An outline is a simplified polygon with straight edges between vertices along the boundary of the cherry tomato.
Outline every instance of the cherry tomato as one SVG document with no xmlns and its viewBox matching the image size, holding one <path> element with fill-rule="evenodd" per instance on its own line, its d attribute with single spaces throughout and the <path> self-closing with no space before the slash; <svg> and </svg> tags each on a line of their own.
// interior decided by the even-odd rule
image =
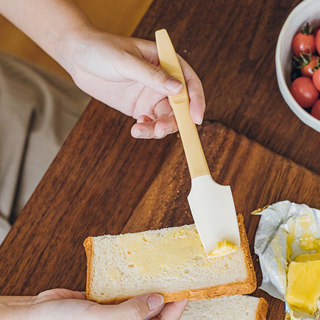
<svg viewBox="0 0 320 320">
<path fill-rule="evenodd" d="M 312 79 L 313 83 L 317 90 L 320 90 L 320 68 L 316 69 L 315 69 L 313 73 Z"/>
<path fill-rule="evenodd" d="M 295 56 L 293 58 L 293 65 L 294 69 L 299 69 L 300 71 L 300 76 L 306 76 L 311 78 L 313 74 L 314 68 L 318 66 L 319 64 L 319 57 L 311 54 L 303 54 L 301 53 L 299 58 Z"/>
<path fill-rule="evenodd" d="M 319 93 L 315 87 L 312 80 L 310 78 L 306 77 L 299 77 L 292 82 L 291 86 L 290 91 L 292 95 L 299 105 L 304 108 L 307 108 L 313 105 L 313 104 L 319 97 Z"/>
<path fill-rule="evenodd" d="M 319 59 L 320 58 L 312 54 L 311 58 L 308 63 L 301 68 L 301 72 L 302 76 L 306 76 L 311 78 L 314 72 L 314 68 L 317 66 Z"/>
<path fill-rule="evenodd" d="M 320 30 L 319 28 L 316 32 L 315 41 L 316 49 L 318 53 L 319 55 L 320 53 Z"/>
<path fill-rule="evenodd" d="M 292 44 L 292 48 L 295 55 L 298 56 L 302 53 L 314 53 L 316 48 L 315 39 L 315 37 L 312 32 L 313 32 L 313 28 L 306 24 L 306 25 L 303 30 L 298 33 L 293 37 Z"/>
<path fill-rule="evenodd" d="M 311 110 L 311 115 L 318 119 L 319 121 L 320 119 L 320 100 L 317 100 L 313 105 L 312 109 Z"/>
</svg>

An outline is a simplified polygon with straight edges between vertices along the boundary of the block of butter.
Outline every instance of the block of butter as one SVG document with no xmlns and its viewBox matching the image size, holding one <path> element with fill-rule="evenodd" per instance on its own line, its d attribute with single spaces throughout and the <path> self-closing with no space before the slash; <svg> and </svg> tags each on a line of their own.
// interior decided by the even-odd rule
<svg viewBox="0 0 320 320">
<path fill-rule="evenodd" d="M 290 263 L 288 269 L 288 281 L 286 295 L 286 300 L 289 304 L 291 308 L 295 308 L 299 310 L 303 311 L 312 315 L 317 311 L 317 302 L 320 297 L 320 260 L 316 260 L 319 258 L 319 254 L 305 254 L 302 256 L 298 256 L 296 260 Z"/>
</svg>

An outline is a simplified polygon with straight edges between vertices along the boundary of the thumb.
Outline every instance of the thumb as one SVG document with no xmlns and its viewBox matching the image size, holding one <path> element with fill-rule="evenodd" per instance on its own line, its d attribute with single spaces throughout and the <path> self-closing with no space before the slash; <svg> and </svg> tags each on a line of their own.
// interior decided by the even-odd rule
<svg viewBox="0 0 320 320">
<path fill-rule="evenodd" d="M 158 308 L 162 306 L 164 302 L 164 298 L 158 294 L 149 294 L 147 295 L 139 296 L 131 299 L 117 306 L 117 311 L 115 319 L 128 320 L 142 320 L 146 318 L 151 312 Z"/>
<path fill-rule="evenodd" d="M 142 83 L 153 90 L 165 95 L 175 95 L 179 93 L 184 85 L 180 81 L 174 78 L 165 71 L 159 66 L 154 65 L 148 62 L 148 61 L 132 55 L 131 55 L 127 62 L 125 72 L 127 77 L 131 79 Z M 128 69 L 128 65 L 130 66 Z"/>
</svg>

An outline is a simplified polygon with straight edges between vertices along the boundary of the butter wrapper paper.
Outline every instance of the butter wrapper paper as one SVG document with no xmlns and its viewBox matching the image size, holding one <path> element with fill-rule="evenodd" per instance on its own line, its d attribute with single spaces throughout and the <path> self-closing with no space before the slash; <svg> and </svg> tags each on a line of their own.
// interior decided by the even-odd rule
<svg viewBox="0 0 320 320">
<path fill-rule="evenodd" d="M 298 204 L 287 201 L 281 201 L 267 207 L 261 211 L 252 213 L 262 216 L 256 233 L 254 246 L 255 252 L 259 257 L 263 278 L 261 288 L 272 296 L 285 301 L 287 268 L 288 267 L 287 258 L 287 245 L 288 235 L 291 234 L 291 244 L 292 252 L 290 252 L 292 259 L 299 254 L 314 252 L 301 249 L 299 242 L 305 234 L 306 226 L 308 227 L 308 232 L 315 238 L 320 238 L 320 210 L 311 208 L 304 204 Z M 316 318 L 304 313 L 295 312 L 289 308 L 289 312 L 293 319 L 300 319 L 307 320 Z"/>
</svg>

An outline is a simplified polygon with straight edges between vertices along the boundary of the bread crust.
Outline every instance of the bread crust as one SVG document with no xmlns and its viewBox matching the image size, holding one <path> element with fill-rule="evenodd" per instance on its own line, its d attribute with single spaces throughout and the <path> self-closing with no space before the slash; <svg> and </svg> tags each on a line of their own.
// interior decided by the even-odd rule
<svg viewBox="0 0 320 320">
<path fill-rule="evenodd" d="M 85 249 L 87 260 L 87 267 L 86 286 L 86 294 L 88 299 L 92 300 L 92 297 L 91 299 L 89 298 L 90 294 L 91 283 L 92 265 L 92 259 L 93 251 L 92 246 L 93 240 L 92 242 L 92 237 L 87 237 L 89 238 L 86 238 L 83 244 L 83 245 Z"/>
<path fill-rule="evenodd" d="M 256 316 L 255 320 L 266 320 L 268 308 L 268 304 L 266 300 L 264 298 L 260 298 L 259 301 L 257 309 Z"/>
<path fill-rule="evenodd" d="M 247 237 L 244 225 L 244 219 L 241 213 L 237 216 L 240 234 L 240 242 L 244 255 L 247 272 L 247 276 L 246 280 L 212 287 L 184 290 L 177 292 L 159 292 L 164 298 L 164 303 L 183 300 L 185 299 L 192 300 L 210 299 L 224 296 L 240 294 L 248 294 L 253 292 L 257 288 L 256 280 L 256 276 L 251 256 Z M 86 287 L 87 299 L 104 304 L 118 304 L 133 297 L 131 296 L 111 299 L 101 300 L 97 301 L 91 294 L 91 275 L 92 245 L 92 237 L 90 237 L 85 240 L 84 245 L 87 257 L 87 285 Z"/>
</svg>

